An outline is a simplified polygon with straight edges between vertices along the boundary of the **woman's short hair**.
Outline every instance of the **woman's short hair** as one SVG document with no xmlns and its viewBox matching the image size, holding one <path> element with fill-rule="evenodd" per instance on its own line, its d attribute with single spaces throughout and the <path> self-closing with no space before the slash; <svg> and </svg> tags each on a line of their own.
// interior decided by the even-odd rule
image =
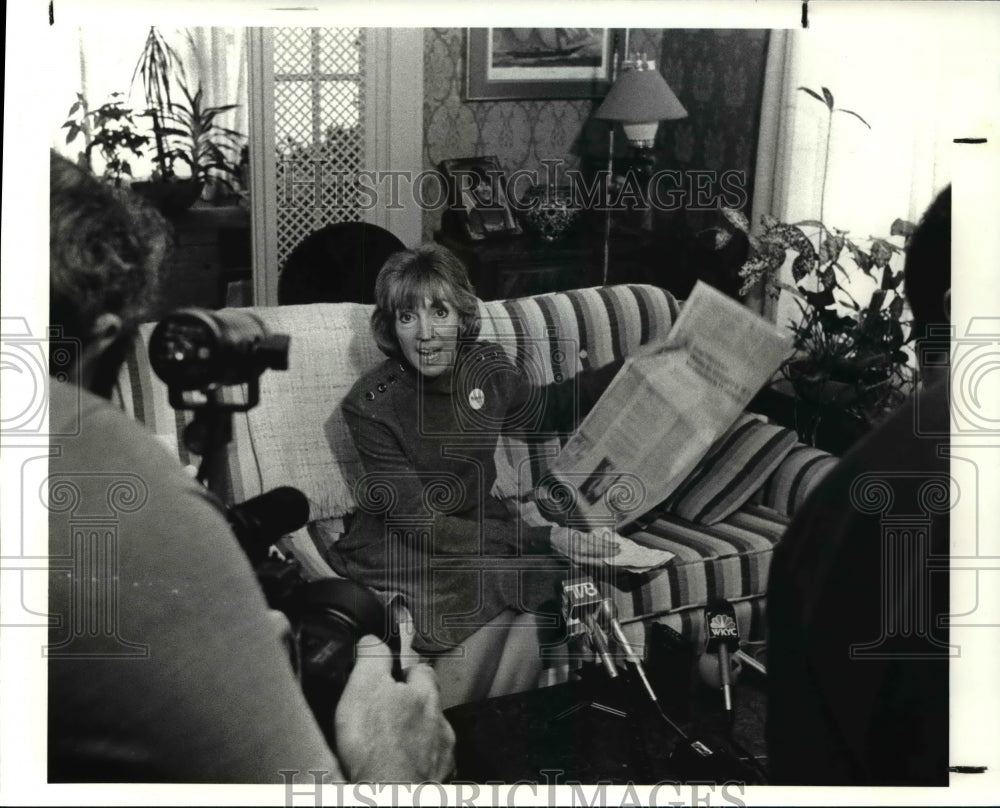
<svg viewBox="0 0 1000 808">
<path fill-rule="evenodd" d="M 380 271 L 375 283 L 375 308 L 371 320 L 373 335 L 380 350 L 389 356 L 398 359 L 403 359 L 395 328 L 397 311 L 415 308 L 428 297 L 435 305 L 446 303 L 454 309 L 461 320 L 459 339 L 476 339 L 480 326 L 478 300 L 465 267 L 461 260 L 445 247 L 430 242 L 412 250 L 401 251 L 390 256 Z"/>
</svg>

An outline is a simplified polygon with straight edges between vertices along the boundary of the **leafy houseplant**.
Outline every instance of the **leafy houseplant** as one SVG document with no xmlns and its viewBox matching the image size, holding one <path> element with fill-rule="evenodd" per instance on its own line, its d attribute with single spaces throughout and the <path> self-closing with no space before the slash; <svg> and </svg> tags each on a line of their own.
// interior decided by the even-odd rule
<svg viewBox="0 0 1000 808">
<path fill-rule="evenodd" d="M 869 126 L 856 112 L 835 108 L 833 95 L 825 86 L 820 94 L 803 87 L 798 88 L 827 105 L 827 151 L 824 162 L 820 219 L 787 223 L 767 214 L 761 217 L 762 233 L 751 234 L 749 222 L 741 212 L 725 208 L 722 212 L 730 226 L 746 235 L 750 246 L 749 256 L 739 272 L 743 282 L 741 296 L 758 286 L 773 300 L 784 290 L 794 296 L 802 318 L 789 325 L 794 337 L 794 354 L 782 365 L 781 374 L 792 383 L 798 400 L 805 403 L 810 414 L 797 424 L 801 438 L 814 444 L 822 415 L 835 410 L 847 415 L 867 429 L 904 400 L 912 384 L 912 370 L 905 347 L 909 339 L 902 288 L 901 258 L 914 225 L 897 218 L 891 225 L 889 236 L 904 238 L 903 248 L 880 236 L 856 241 L 847 231 L 827 226 L 822 220 L 829 151 L 829 122 L 836 111 L 850 114 Z M 782 280 L 779 273 L 792 253 L 790 284 Z M 858 293 L 858 286 L 868 286 L 871 292 L 867 301 Z M 719 232 L 716 245 L 723 246 L 731 233 Z"/>
<path fill-rule="evenodd" d="M 864 245 L 850 238 L 848 232 L 829 228 L 819 221 L 809 220 L 788 224 L 766 215 L 761 218 L 763 233 L 752 236 L 746 219 L 739 211 L 723 210 L 729 222 L 748 237 L 751 256 L 740 270 L 745 292 L 763 281 L 766 293 L 775 298 L 783 289 L 794 296 L 802 319 L 789 325 L 794 337 L 795 354 L 784 363 L 780 372 L 792 383 L 799 398 L 820 410 L 831 405 L 853 416 L 869 427 L 904 400 L 912 383 L 912 370 L 905 347 L 909 340 L 902 289 L 901 248 L 884 238 L 874 238 Z M 858 275 L 865 275 L 875 287 L 868 301 L 856 299 L 850 288 L 857 285 Z M 780 280 L 779 273 L 790 251 L 796 255 L 791 266 L 793 285 Z M 914 227 L 898 218 L 890 229 L 890 235 L 908 237 Z M 812 442 L 818 422 L 805 426 L 803 437 Z M 818 232 L 819 251 L 815 248 L 806 230 Z"/>
<path fill-rule="evenodd" d="M 92 170 L 92 152 L 97 149 L 104 162 L 104 179 L 117 187 L 121 187 L 124 177 L 133 177 L 129 156 L 141 158 L 150 138 L 137 130 L 134 118 L 135 112 L 124 104 L 122 93 L 113 93 L 109 101 L 91 111 L 84 96 L 78 92 L 77 99 L 67 112 L 68 117 L 62 128 L 67 130 L 66 143 L 71 144 L 83 133 L 88 140 L 82 156 Z"/>
<path fill-rule="evenodd" d="M 177 199 L 182 203 L 187 194 L 192 194 L 191 203 L 208 183 L 216 182 L 233 191 L 232 178 L 239 178 L 239 158 L 242 134 L 220 125 L 216 121 L 218 116 L 237 106 L 204 107 L 201 86 L 193 94 L 183 80 L 177 80 L 182 99 L 170 102 L 168 106 L 154 117 L 154 133 L 158 147 L 159 176 L 147 184 L 135 184 L 138 190 L 165 202 L 171 192 L 171 186 L 179 191 Z M 179 162 L 186 167 L 186 180 L 178 175 L 175 168 Z"/>
<path fill-rule="evenodd" d="M 218 183 L 233 191 L 232 179 L 239 178 L 239 159 L 242 134 L 218 124 L 217 117 L 235 108 L 234 104 L 212 107 L 205 106 L 203 91 L 200 85 L 192 92 L 179 58 L 154 25 L 150 30 L 133 75 L 133 82 L 140 77 L 148 109 L 141 114 L 150 119 L 155 149 L 153 179 L 147 183 L 136 183 L 132 186 L 155 201 L 161 208 L 170 212 L 189 207 L 201 193 L 206 184 Z M 178 163 L 185 167 L 183 174 L 177 174 Z"/>
</svg>

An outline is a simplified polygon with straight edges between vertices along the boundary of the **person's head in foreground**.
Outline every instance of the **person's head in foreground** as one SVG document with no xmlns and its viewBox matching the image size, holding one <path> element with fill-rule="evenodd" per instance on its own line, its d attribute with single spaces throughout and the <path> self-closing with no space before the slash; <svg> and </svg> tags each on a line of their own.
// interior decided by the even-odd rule
<svg viewBox="0 0 1000 808">
<path fill-rule="evenodd" d="M 951 217 L 952 195 L 950 184 L 935 198 L 922 217 L 907 247 L 904 268 L 904 294 L 912 313 L 911 328 L 920 368 L 926 385 L 937 381 L 947 372 L 949 360 L 945 337 L 950 319 L 951 253 Z"/>
<path fill-rule="evenodd" d="M 171 240 L 169 226 L 161 215 L 133 193 L 108 186 L 58 154 L 50 151 L 50 323 L 62 330 L 59 338 L 75 342 L 80 347 L 68 379 L 107 398 L 117 370 L 138 325 L 146 319 L 157 290 L 159 274 Z"/>
</svg>

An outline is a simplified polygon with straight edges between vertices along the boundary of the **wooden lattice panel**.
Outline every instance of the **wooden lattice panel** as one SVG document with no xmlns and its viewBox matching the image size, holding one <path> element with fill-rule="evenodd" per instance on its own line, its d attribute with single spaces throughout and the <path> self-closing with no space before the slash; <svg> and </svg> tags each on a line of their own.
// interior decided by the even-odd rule
<svg viewBox="0 0 1000 808">
<path fill-rule="evenodd" d="M 303 237 L 329 223 L 362 220 L 355 176 L 364 166 L 365 93 L 364 89 L 365 41 L 361 28 L 276 28 L 274 35 L 274 77 L 275 139 L 277 154 L 277 244 L 279 268 Z"/>
</svg>

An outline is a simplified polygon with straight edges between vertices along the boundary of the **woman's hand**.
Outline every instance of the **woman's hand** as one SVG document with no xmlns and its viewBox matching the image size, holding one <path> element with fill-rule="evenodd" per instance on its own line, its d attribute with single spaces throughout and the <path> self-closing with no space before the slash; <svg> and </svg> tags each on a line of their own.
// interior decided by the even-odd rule
<svg viewBox="0 0 1000 808">
<path fill-rule="evenodd" d="M 609 528 L 600 528 L 587 532 L 561 526 L 553 526 L 550 533 L 550 541 L 553 548 L 561 554 L 579 562 L 592 561 L 612 557 L 621 552 L 618 534 Z"/>
</svg>

